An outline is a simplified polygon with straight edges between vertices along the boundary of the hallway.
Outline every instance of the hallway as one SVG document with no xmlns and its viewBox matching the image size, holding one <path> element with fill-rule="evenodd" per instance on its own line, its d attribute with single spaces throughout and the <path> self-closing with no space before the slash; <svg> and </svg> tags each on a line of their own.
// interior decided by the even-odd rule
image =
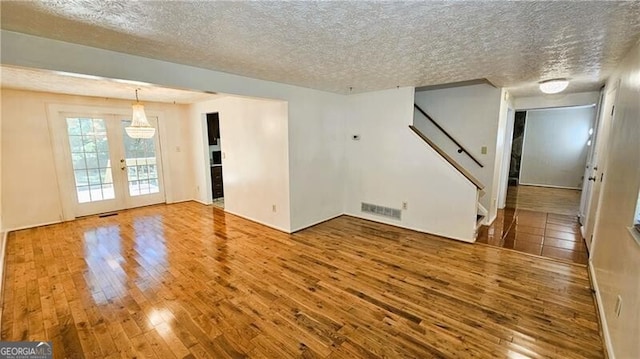
<svg viewBox="0 0 640 359">
<path fill-rule="evenodd" d="M 498 216 L 491 226 L 483 226 L 480 230 L 477 242 L 550 258 L 581 264 L 587 264 L 588 258 L 586 247 L 580 233 L 580 225 L 577 218 L 579 207 L 580 191 L 575 190 L 527 186 L 509 187 L 507 198 L 507 208 L 498 211 Z"/>
<path fill-rule="evenodd" d="M 566 215 L 577 217 L 579 212 L 581 190 L 557 188 L 521 185 L 519 186 L 509 186 L 507 193 L 506 208 L 514 208 L 542 212 Z"/>
</svg>

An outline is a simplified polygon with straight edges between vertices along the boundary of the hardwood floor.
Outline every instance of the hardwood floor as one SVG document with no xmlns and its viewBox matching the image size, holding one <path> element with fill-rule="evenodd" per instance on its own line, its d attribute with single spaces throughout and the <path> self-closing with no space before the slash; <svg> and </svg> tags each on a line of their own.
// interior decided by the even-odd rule
<svg viewBox="0 0 640 359">
<path fill-rule="evenodd" d="M 519 186 L 508 186 L 506 205 L 509 208 L 515 208 L 540 212 L 559 214 L 564 215 L 577 216 L 579 211 L 581 191 L 572 189 L 555 188 L 534 186 L 521 185 Z"/>
<path fill-rule="evenodd" d="M 10 233 L 8 242 L 2 325 L 2 340 L 53 340 L 55 358 L 175 358 L 285 358 L 289 357 L 350 358 L 402 357 L 423 358 L 603 358 L 603 352 L 586 267 L 542 259 L 495 247 L 468 244 L 344 216 L 292 235 L 288 235 L 223 212 L 219 209 L 189 202 L 130 210 L 113 217 L 93 218 Z"/>
</svg>

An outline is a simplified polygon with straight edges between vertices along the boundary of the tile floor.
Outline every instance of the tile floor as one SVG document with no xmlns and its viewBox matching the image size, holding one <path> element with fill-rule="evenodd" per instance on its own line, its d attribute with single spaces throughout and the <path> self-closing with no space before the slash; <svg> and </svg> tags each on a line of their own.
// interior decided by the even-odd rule
<svg viewBox="0 0 640 359">
<path fill-rule="evenodd" d="M 476 242 L 512 249 L 519 251 L 551 258 L 563 260 L 581 264 L 587 264 L 587 256 L 586 247 L 580 233 L 580 227 L 576 216 L 550 213 L 511 208 L 507 208 L 499 211 L 497 218 L 491 226 L 482 226 Z"/>
</svg>

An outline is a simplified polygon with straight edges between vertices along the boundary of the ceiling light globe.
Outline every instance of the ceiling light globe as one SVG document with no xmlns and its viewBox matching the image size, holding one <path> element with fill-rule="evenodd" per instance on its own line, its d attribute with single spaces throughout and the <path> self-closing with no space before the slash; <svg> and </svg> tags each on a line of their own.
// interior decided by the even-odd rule
<svg viewBox="0 0 640 359">
<path fill-rule="evenodd" d="M 539 87 L 542 92 L 546 94 L 552 94 L 559 93 L 563 91 L 568 87 L 569 81 L 565 79 L 553 79 L 545 81 L 539 83 Z"/>
</svg>

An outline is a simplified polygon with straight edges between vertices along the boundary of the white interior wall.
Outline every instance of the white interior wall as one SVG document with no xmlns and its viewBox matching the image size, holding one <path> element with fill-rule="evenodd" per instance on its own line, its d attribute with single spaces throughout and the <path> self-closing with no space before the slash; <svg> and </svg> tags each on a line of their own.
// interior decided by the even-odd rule
<svg viewBox="0 0 640 359">
<path fill-rule="evenodd" d="M 480 198 L 480 202 L 489 212 L 488 222 L 492 222 L 497 213 L 497 184 L 493 183 L 500 178 L 496 174 L 496 165 L 500 163 L 502 147 L 498 148 L 498 143 L 502 143 L 502 139 L 498 137 L 498 132 L 503 133 L 506 125 L 506 112 L 502 116 L 501 111 L 504 101 L 503 90 L 484 84 L 418 92 L 415 95 L 415 102 L 481 162 L 485 167 L 480 167 L 469 159 L 467 155 L 456 153 L 457 147 L 439 131 L 428 130 L 424 133 L 431 138 L 457 161 L 485 185 L 485 195 Z M 415 123 L 419 129 L 426 120 L 419 113 L 416 118 L 421 119 Z M 483 146 L 487 146 L 487 153 L 482 155 L 481 150 Z"/>
<path fill-rule="evenodd" d="M 194 168 L 194 179 L 197 183 L 194 198 L 204 203 L 211 203 L 211 188 L 205 113 L 219 112 L 221 140 L 224 195 L 226 211 L 287 232 L 291 232 L 290 223 L 288 129 L 287 103 L 283 101 L 265 100 L 227 96 L 222 98 L 191 105 L 189 109 L 191 126 L 194 134 L 191 150 L 191 158 Z"/>
<path fill-rule="evenodd" d="M 514 108 L 519 111 L 524 110 L 563 107 L 585 106 L 597 104 L 600 95 L 598 91 L 594 91 L 592 92 L 570 93 L 550 94 L 527 97 L 519 97 L 514 99 Z"/>
<path fill-rule="evenodd" d="M 346 167 L 345 212 L 350 215 L 467 241 L 472 241 L 475 223 L 477 192 L 475 187 L 445 160 L 407 127 L 412 124 L 414 91 L 413 87 L 396 89 L 349 96 L 349 118 L 346 125 Z M 402 209 L 402 202 L 408 202 L 407 210 L 402 210 L 402 220 L 389 219 L 361 212 L 361 202 Z M 360 140 L 352 140 L 351 135 L 360 135 Z"/>
<path fill-rule="evenodd" d="M 640 142 L 637 137 L 640 132 L 640 43 L 637 43 L 619 66 L 616 72 L 607 82 L 607 89 L 620 81 L 615 110 L 614 120 L 611 124 L 610 141 L 601 193 L 599 216 L 596 223 L 590 267 L 595 284 L 605 339 L 611 358 L 640 358 L 640 352 L 640 269 L 640 240 L 635 239 L 629 230 L 633 222 L 634 211 L 640 188 Z M 620 316 L 615 315 L 616 300 L 619 295 L 622 299 L 622 306 Z"/>
<path fill-rule="evenodd" d="M 293 232 L 344 213 L 345 143 L 345 122 L 347 118 L 348 109 L 346 100 L 347 96 L 343 96 L 325 93 L 317 95 L 314 101 L 297 108 L 300 113 L 289 120 L 289 151 L 291 194 L 291 208 L 296 210 L 292 213 L 291 226 Z"/>
<path fill-rule="evenodd" d="M 261 98 L 285 100 L 288 104 L 290 165 L 289 172 L 290 179 L 291 229 L 296 230 L 341 214 L 343 209 L 341 194 L 344 188 L 340 179 L 341 166 L 339 159 L 344 154 L 340 148 L 341 136 L 334 131 L 339 125 L 345 96 L 289 85 L 240 76 L 105 50 L 3 30 L 0 35 L 2 39 L 1 46 L 3 64 L 101 76 L 108 78 L 135 80 L 171 87 L 217 92 Z M 187 190 L 193 193 L 193 186 Z"/>
<path fill-rule="evenodd" d="M 131 101 L 2 89 L 2 200 L 2 209 L 5 229 L 12 229 L 39 225 L 61 221 L 63 217 L 62 208 L 62 199 L 65 194 L 60 194 L 54 162 L 54 152 L 49 131 L 47 106 L 51 104 L 64 105 L 105 107 L 130 109 Z M 172 134 L 166 138 L 162 148 L 165 180 L 165 192 L 168 203 L 191 199 L 191 168 L 182 149 L 188 146 L 189 136 L 183 130 L 181 123 L 186 117 L 186 107 L 179 105 L 152 103 L 145 103 L 145 110 L 163 112 L 163 120 L 159 124 L 159 133 Z M 73 192 L 65 196 L 74 196 Z"/>
<path fill-rule="evenodd" d="M 593 125 L 595 117 L 595 106 L 562 108 L 528 111 L 526 121 L 519 183 L 524 184 L 581 189 L 582 185 L 588 149 L 589 130 Z"/>
</svg>

